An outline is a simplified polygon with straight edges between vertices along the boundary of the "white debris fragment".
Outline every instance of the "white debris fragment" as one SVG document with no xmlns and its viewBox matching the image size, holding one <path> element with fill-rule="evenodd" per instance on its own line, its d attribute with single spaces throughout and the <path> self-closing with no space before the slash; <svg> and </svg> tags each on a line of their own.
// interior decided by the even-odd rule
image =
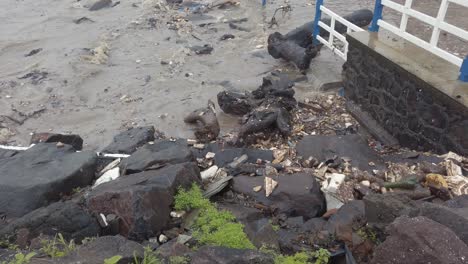
<svg viewBox="0 0 468 264">
<path fill-rule="evenodd" d="M 335 193 L 337 192 L 339 187 L 344 181 L 346 176 L 343 174 L 334 173 L 330 173 L 325 175 L 326 180 L 322 182 L 322 191 L 326 191 L 331 193 Z"/>
<path fill-rule="evenodd" d="M 107 223 L 106 216 L 102 213 L 99 214 L 99 215 L 102 221 L 102 224 L 105 226 L 103 227 L 107 227 L 108 225 L 108 221 Z"/>
<path fill-rule="evenodd" d="M 118 166 L 121 160 L 121 158 L 117 158 L 117 159 L 108 164 L 105 168 L 100 171 L 99 175 L 103 175 L 106 172 Z"/>
<path fill-rule="evenodd" d="M 120 168 L 118 167 L 112 168 L 114 169 L 109 170 L 102 175 L 102 176 L 97 179 L 95 183 L 92 187 L 93 189 L 100 185 L 101 184 L 117 179 L 120 175 Z"/>
<path fill-rule="evenodd" d="M 269 177 L 265 177 L 264 183 L 265 185 L 265 193 L 266 197 L 269 197 L 274 190 L 278 185 L 278 182 Z"/>
<path fill-rule="evenodd" d="M 201 172 L 201 175 L 202 181 L 206 181 L 211 179 L 211 178 L 215 177 L 215 176 L 218 171 L 218 166 L 214 165 L 206 170 Z"/>
<path fill-rule="evenodd" d="M 205 148 L 205 145 L 203 144 L 195 144 L 192 146 L 196 149 L 200 149 L 201 150 Z"/>
<path fill-rule="evenodd" d="M 158 239 L 160 243 L 166 243 L 168 241 L 168 237 L 163 234 L 162 233 L 159 237 L 159 239 Z"/>
<path fill-rule="evenodd" d="M 213 159 L 214 158 L 216 154 L 212 152 L 208 152 L 205 157 L 207 159 Z"/>
<path fill-rule="evenodd" d="M 365 180 L 361 182 L 361 184 L 367 187 L 370 187 L 370 181 L 366 180 Z"/>
<path fill-rule="evenodd" d="M 253 188 L 254 193 L 255 192 L 258 192 L 262 190 L 262 186 L 260 185 Z"/>
<path fill-rule="evenodd" d="M 184 211 L 172 211 L 170 214 L 171 217 L 174 218 L 181 218 L 187 213 Z"/>
</svg>

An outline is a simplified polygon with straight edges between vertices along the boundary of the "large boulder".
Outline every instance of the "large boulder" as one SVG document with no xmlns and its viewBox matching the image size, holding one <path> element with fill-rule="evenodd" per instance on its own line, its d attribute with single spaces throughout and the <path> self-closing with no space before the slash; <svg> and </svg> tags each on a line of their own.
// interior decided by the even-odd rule
<svg viewBox="0 0 468 264">
<path fill-rule="evenodd" d="M 25 151 L 21 152 L 10 158 L 0 159 L 0 212 L 5 213 L 7 218 L 20 217 L 27 213 L 56 201 L 64 194 L 71 193 L 74 188 L 87 186 L 91 184 L 95 177 L 95 170 L 97 158 L 95 153 L 89 152 L 75 152 L 72 146 L 66 145 L 58 148 L 55 143 L 40 143 Z"/>
<path fill-rule="evenodd" d="M 349 134 L 351 135 L 339 136 L 331 136 L 323 135 L 305 136 L 297 145 L 297 155 L 306 159 L 310 157 L 314 157 L 320 161 L 326 161 L 336 156 L 339 158 L 346 157 L 351 159 L 351 165 L 360 169 L 369 171 L 378 168 L 385 168 L 382 160 L 378 153 L 371 149 L 363 138 L 357 134 Z M 369 162 L 375 163 L 376 167 L 369 166 Z"/>
<path fill-rule="evenodd" d="M 219 204 L 220 209 L 224 209 L 229 211 L 233 213 L 237 220 L 244 225 L 244 230 L 248 237 L 251 242 L 258 248 L 265 246 L 269 248 L 279 248 L 278 236 L 270 222 L 269 219 L 264 217 L 263 213 L 259 210 L 253 208 L 245 207 L 241 205 L 231 204 L 226 203 L 224 204 Z"/>
<path fill-rule="evenodd" d="M 419 217 L 411 218 L 404 216 L 397 219 L 388 228 L 389 237 L 380 245 L 375 250 L 374 256 L 370 263 L 374 264 L 390 264 L 413 263 L 450 264 L 455 264 L 468 263 L 468 246 L 459 239 L 454 232 L 444 226 L 425 217 Z"/>
<path fill-rule="evenodd" d="M 422 216 L 426 217 L 447 227 L 453 231 L 462 241 L 468 245 L 468 206 L 463 207 L 459 208 L 452 208 L 445 206 L 426 202 L 411 211 L 410 216 Z"/>
<path fill-rule="evenodd" d="M 83 140 L 79 135 L 71 134 L 61 134 L 44 132 L 42 133 L 34 133 L 31 138 L 30 144 L 45 143 L 56 143 L 60 142 L 69 145 L 73 146 L 76 150 L 81 150 L 83 146 Z"/>
<path fill-rule="evenodd" d="M 265 176 L 252 177 L 248 176 L 238 176 L 233 179 L 233 191 L 244 194 L 267 206 L 277 208 L 280 213 L 284 213 L 288 216 L 302 216 L 307 220 L 314 217 L 322 215 L 326 210 L 325 198 L 318 183 L 312 175 L 305 173 L 297 173 L 289 175 L 280 175 L 274 178 L 278 185 L 271 195 L 267 198 L 264 191 L 256 192 L 252 188 L 256 186 L 264 186 Z"/>
<path fill-rule="evenodd" d="M 364 202 L 360 200 L 354 200 L 343 205 L 336 213 L 331 216 L 326 225 L 326 228 L 329 233 L 334 235 L 339 240 L 348 242 L 352 242 L 352 236 L 353 230 L 357 230 L 366 224 L 365 213 L 365 209 Z"/>
<path fill-rule="evenodd" d="M 19 152 L 14 150 L 1 149 L 0 147 L 0 159 L 8 158 L 13 156 L 17 154 Z"/>
<path fill-rule="evenodd" d="M 266 264 L 270 264 L 274 262 L 273 256 L 269 254 L 262 253 L 254 250 L 248 250 L 238 249 L 219 247 L 203 246 L 199 250 L 192 254 L 191 259 L 191 264 L 236 264 L 245 263 Z"/>
<path fill-rule="evenodd" d="M 102 150 L 102 152 L 107 153 L 112 153 L 131 154 L 137 150 L 138 148 L 151 141 L 155 141 L 155 130 L 153 126 L 148 126 L 146 127 L 138 127 L 129 129 L 118 134 L 114 137 L 112 143 Z"/>
<path fill-rule="evenodd" d="M 30 240 L 40 236 L 41 234 L 50 236 L 54 236 L 59 233 L 67 240 L 73 239 L 78 242 L 87 237 L 92 237 L 100 235 L 100 226 L 96 219 L 83 208 L 74 201 L 67 201 L 54 203 L 46 207 L 37 209 L 13 221 L 4 227 L 0 229 L 0 238 L 7 237 L 11 240 L 15 240 L 15 243 L 23 247 L 27 246 Z M 17 236 L 19 232 L 21 235 Z"/>
<path fill-rule="evenodd" d="M 247 155 L 246 163 L 256 163 L 258 159 L 265 161 L 270 161 L 270 162 L 274 160 L 273 153 L 271 150 L 266 150 L 250 148 L 233 148 L 225 145 L 221 143 L 212 143 L 206 145 L 204 149 L 191 149 L 196 158 L 204 158 L 209 151 L 216 154 L 214 158 L 214 165 L 221 167 L 225 167 L 235 159 L 243 155 Z"/>
<path fill-rule="evenodd" d="M 192 161 L 194 160 L 192 153 L 185 140 L 162 140 L 154 142 L 153 144 L 147 144 L 140 148 L 129 157 L 123 160 L 120 166 L 121 170 L 128 174 L 141 172 L 147 169 L 162 167 L 169 164 L 174 164 Z"/>
<path fill-rule="evenodd" d="M 366 218 L 369 224 L 379 229 L 383 230 L 386 226 L 394 221 L 398 216 L 408 215 L 410 211 L 414 209 L 417 205 L 411 199 L 404 195 L 392 194 L 372 194 L 365 196 L 364 200 L 365 208 L 365 212 Z"/>
<path fill-rule="evenodd" d="M 133 240 L 143 240 L 156 236 L 159 232 L 165 228 L 170 218 L 171 206 L 174 200 L 173 196 L 176 192 L 179 186 L 190 187 L 193 182 L 200 183 L 200 176 L 198 166 L 194 163 L 184 163 L 167 166 L 158 170 L 152 170 L 126 176 L 122 176 L 115 180 L 98 186 L 88 195 L 87 200 L 88 207 L 93 213 L 107 215 L 112 214 L 117 216 L 119 220 L 119 225 L 118 229 L 120 234 Z"/>
<path fill-rule="evenodd" d="M 106 236 L 102 237 L 99 237 L 92 241 L 85 244 L 69 255 L 63 258 L 59 259 L 54 263 L 79 264 L 100 264 L 104 263 L 104 260 L 116 256 L 120 256 L 123 258 L 117 263 L 133 263 L 135 257 L 141 261 L 144 250 L 143 246 L 133 241 L 130 241 L 121 236 Z"/>
</svg>

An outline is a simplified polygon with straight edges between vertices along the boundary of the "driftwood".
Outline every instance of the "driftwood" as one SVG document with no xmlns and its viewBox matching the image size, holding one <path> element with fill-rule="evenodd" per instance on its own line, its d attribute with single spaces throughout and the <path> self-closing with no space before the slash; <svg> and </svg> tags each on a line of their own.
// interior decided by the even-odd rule
<svg viewBox="0 0 468 264">
<path fill-rule="evenodd" d="M 292 88 L 294 84 L 286 75 L 274 72 L 269 76 L 264 78 L 262 85 L 251 93 L 246 92 L 242 93 L 227 91 L 222 92 L 218 94 L 218 103 L 226 113 L 237 115 L 244 115 L 244 121 L 239 132 L 239 138 L 244 138 L 253 133 L 262 132 L 278 131 L 283 135 L 289 135 L 291 131 L 291 118 L 289 112 L 298 105 L 294 97 L 294 91 Z"/>
<path fill-rule="evenodd" d="M 291 31 L 285 35 L 277 32 L 270 34 L 268 41 L 268 51 L 271 56 L 277 59 L 281 58 L 292 63 L 302 71 L 306 70 L 309 68 L 311 60 L 316 56 L 323 45 L 313 45 L 312 39 L 314 27 L 313 21 L 305 24 Z M 373 15 L 372 11 L 365 9 L 361 9 L 343 17 L 354 24 L 360 27 L 366 26 L 371 22 Z M 347 27 L 337 21 L 335 24 L 335 30 L 340 33 L 346 33 Z M 325 30 L 321 29 L 319 34 L 323 37 L 326 37 L 330 34 Z M 325 19 L 321 20 L 326 24 L 330 25 L 330 19 Z"/>
<path fill-rule="evenodd" d="M 187 116 L 184 120 L 184 122 L 194 124 L 196 125 L 195 131 L 195 135 L 197 139 L 201 142 L 209 142 L 216 139 L 220 132 L 220 127 L 216 115 L 215 106 L 213 102 L 209 100 L 207 107 L 195 110 Z"/>
<path fill-rule="evenodd" d="M 287 40 L 284 36 L 277 32 L 275 32 L 269 36 L 268 41 L 268 51 L 270 55 L 277 59 L 281 58 L 294 64 L 299 70 L 303 71 L 308 69 L 313 58 L 316 57 L 322 45 L 314 46 L 312 45 L 306 48 L 302 47 L 294 42 Z"/>
</svg>

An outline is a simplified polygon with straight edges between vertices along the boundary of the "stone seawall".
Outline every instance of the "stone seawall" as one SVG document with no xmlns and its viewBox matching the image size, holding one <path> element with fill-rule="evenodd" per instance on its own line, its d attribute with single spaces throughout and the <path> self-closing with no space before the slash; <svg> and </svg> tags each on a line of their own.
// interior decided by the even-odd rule
<svg viewBox="0 0 468 264">
<path fill-rule="evenodd" d="M 348 59 L 343 68 L 343 78 L 346 98 L 351 101 L 372 117 L 387 131 L 397 139 L 402 146 L 420 150 L 433 150 L 440 153 L 452 151 L 467 155 L 468 151 L 468 112 L 467 103 L 468 86 L 456 80 L 456 68 L 446 69 L 443 62 L 421 49 L 413 47 L 411 51 L 404 45 L 396 49 L 380 42 L 378 35 L 373 35 L 367 32 L 361 32 L 348 35 L 349 46 Z M 418 60 L 424 53 L 428 55 L 426 59 Z M 448 70 L 455 70 L 454 75 Z"/>
</svg>

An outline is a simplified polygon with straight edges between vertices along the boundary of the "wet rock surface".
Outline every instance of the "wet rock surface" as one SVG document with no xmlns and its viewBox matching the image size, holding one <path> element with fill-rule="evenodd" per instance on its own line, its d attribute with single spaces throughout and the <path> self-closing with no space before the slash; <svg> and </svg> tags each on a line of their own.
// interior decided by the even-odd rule
<svg viewBox="0 0 468 264">
<path fill-rule="evenodd" d="M 336 157 L 345 157 L 350 159 L 353 166 L 363 170 L 371 170 L 376 168 L 370 166 L 368 162 L 373 162 L 381 168 L 383 164 L 380 156 L 373 150 L 369 146 L 359 135 L 353 134 L 352 135 L 340 136 L 325 136 L 321 135 L 315 136 L 306 136 L 298 143 L 297 150 L 298 155 L 305 158 L 312 157 L 322 161 L 332 161 L 336 159 Z"/>
<path fill-rule="evenodd" d="M 117 235 L 118 236 L 109 236 L 99 237 L 92 241 L 80 247 L 72 254 L 56 261 L 56 263 L 63 263 L 76 264 L 80 263 L 85 264 L 100 264 L 104 263 L 104 260 L 116 256 L 120 256 L 123 258 L 117 263 L 132 263 L 135 258 L 141 260 L 143 257 L 143 246 L 134 241 L 130 241 L 121 236 Z"/>
<path fill-rule="evenodd" d="M 195 253 L 191 257 L 191 263 L 196 264 L 213 264 L 217 263 L 224 264 L 247 263 L 269 264 L 273 262 L 272 256 L 257 251 L 249 250 L 232 249 L 219 247 L 202 247 Z"/>
<path fill-rule="evenodd" d="M 34 133 L 32 137 L 31 138 L 30 144 L 45 143 L 53 143 L 53 142 L 57 143 L 59 142 L 64 144 L 71 145 L 76 150 L 81 150 L 83 147 L 83 139 L 78 135 L 66 135 L 62 134 L 46 133 Z"/>
<path fill-rule="evenodd" d="M 87 198 L 88 209 L 97 214 L 113 214 L 117 216 L 119 225 L 119 233 L 124 236 L 134 240 L 143 240 L 155 236 L 165 228 L 170 218 L 171 206 L 173 202 L 173 197 L 178 187 L 181 186 L 188 188 L 194 183 L 200 183 L 199 168 L 193 163 L 181 163 L 183 164 L 172 165 L 156 170 L 147 171 L 139 173 L 121 177 L 114 181 L 102 184 L 92 191 Z"/>
<path fill-rule="evenodd" d="M 89 152 L 84 152 L 76 153 L 72 146 L 66 145 L 59 147 L 54 143 L 40 143 L 31 148 L 12 157 L 0 160 L 0 198 L 0 211 L 8 218 L 15 217 L 19 217 L 35 209 L 46 205 L 59 199 L 61 194 L 71 193 L 74 188 L 88 186 L 94 179 L 94 173 L 96 165 L 96 154 Z"/>
<path fill-rule="evenodd" d="M 193 157 L 191 152 L 185 140 L 160 140 L 150 144 L 146 144 L 135 152 L 129 157 L 123 160 L 120 166 L 121 170 L 128 174 L 141 172 L 150 168 L 158 168 L 170 164 L 174 164 L 192 161 Z"/>
<path fill-rule="evenodd" d="M 251 177 L 247 176 L 238 176 L 233 179 L 233 189 L 235 192 L 242 193 L 252 198 L 256 201 L 264 205 L 276 208 L 280 213 L 284 213 L 289 216 L 302 216 L 307 219 L 322 215 L 326 210 L 325 199 L 316 180 L 310 175 L 303 173 L 299 174 L 281 175 L 273 177 L 278 182 L 278 186 L 269 197 L 265 197 L 265 192 L 255 192 L 252 188 L 255 186 L 263 185 L 266 176 Z"/>
<path fill-rule="evenodd" d="M 376 248 L 375 254 L 371 263 L 439 263 L 466 263 L 468 256 L 468 246 L 456 236 L 456 234 L 449 229 L 427 218 L 423 217 L 407 218 L 409 217 L 400 217 L 388 228 L 389 236 L 381 245 Z"/>
<path fill-rule="evenodd" d="M 102 152 L 107 153 L 112 153 L 131 154 L 137 150 L 138 148 L 151 141 L 155 140 L 155 130 L 153 126 L 149 126 L 145 127 L 136 127 L 120 133 L 113 137 L 113 142 L 102 150 Z"/>
<path fill-rule="evenodd" d="M 0 238 L 7 238 L 13 243 L 18 245 L 23 248 L 26 248 L 31 240 L 43 235 L 54 237 L 57 233 L 61 233 L 65 239 L 79 241 L 87 237 L 92 237 L 99 236 L 101 232 L 101 228 L 98 223 L 95 217 L 90 214 L 86 209 L 79 205 L 74 201 L 67 201 L 54 203 L 46 207 L 37 209 L 11 222 L 0 229 Z M 24 234 L 20 237 L 18 233 Z"/>
</svg>

